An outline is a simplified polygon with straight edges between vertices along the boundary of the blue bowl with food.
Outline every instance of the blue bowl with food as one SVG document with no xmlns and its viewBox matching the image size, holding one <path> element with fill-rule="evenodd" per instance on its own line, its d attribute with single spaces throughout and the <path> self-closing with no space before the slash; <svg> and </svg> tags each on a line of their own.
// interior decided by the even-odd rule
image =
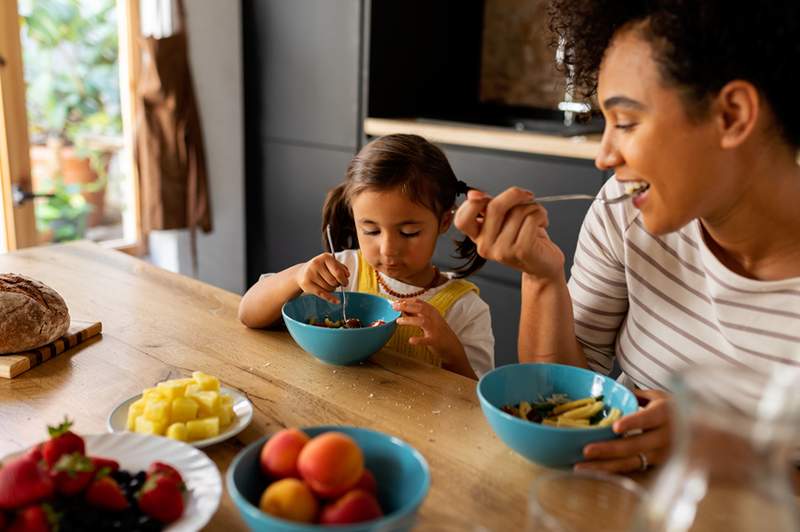
<svg viewBox="0 0 800 532">
<path fill-rule="evenodd" d="M 403 441 L 393 436 L 363 428 L 344 426 L 317 426 L 300 429 L 311 437 L 331 431 L 342 432 L 353 438 L 363 452 L 365 466 L 374 476 L 377 489 L 377 498 L 384 515 L 377 519 L 344 525 L 326 525 L 299 523 L 272 516 L 259 510 L 259 500 L 269 481 L 263 474 L 259 465 L 261 448 L 270 437 L 264 437 L 250 444 L 237 454 L 226 473 L 227 490 L 248 527 L 254 531 L 299 532 L 318 532 L 331 529 L 337 532 L 402 531 L 411 530 L 415 523 L 418 510 L 430 488 L 430 475 L 427 462 L 418 451 Z"/>
<path fill-rule="evenodd" d="M 342 327 L 342 305 L 330 303 L 314 295 L 302 295 L 285 303 L 282 308 L 282 316 L 290 334 L 300 347 L 317 358 L 329 364 L 348 365 L 363 361 L 382 348 L 391 337 L 397 327 L 396 320 L 402 314 L 393 309 L 390 301 L 382 297 L 370 294 L 357 292 L 345 292 L 347 321 L 358 319 L 360 327 Z M 341 293 L 336 294 L 341 299 Z"/>
<path fill-rule="evenodd" d="M 484 375 L 477 386 L 477 392 L 483 413 L 492 428 L 502 441 L 518 453 L 537 464 L 557 468 L 568 467 L 583 460 L 583 447 L 592 442 L 617 438 L 611 427 L 613 419 L 635 412 L 638 408 L 637 398 L 628 388 L 605 376 L 589 370 L 567 365 L 526 363 L 501 366 Z M 583 400 L 583 404 L 576 404 L 578 400 Z"/>
</svg>

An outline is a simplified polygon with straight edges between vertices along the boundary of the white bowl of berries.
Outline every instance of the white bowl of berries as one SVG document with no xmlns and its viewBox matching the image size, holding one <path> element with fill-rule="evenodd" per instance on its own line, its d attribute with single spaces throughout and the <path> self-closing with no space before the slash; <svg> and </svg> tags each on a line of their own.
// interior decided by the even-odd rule
<svg viewBox="0 0 800 532">
<path fill-rule="evenodd" d="M 4 458 L 0 470 L 0 529 L 19 530 L 88 530 L 197 531 L 207 524 L 219 505 L 222 489 L 220 474 L 214 463 L 203 453 L 186 443 L 133 433 L 116 433 L 79 436 L 70 430 L 70 423 L 66 422 L 58 427 L 50 427 L 51 438 L 23 453 Z"/>
</svg>

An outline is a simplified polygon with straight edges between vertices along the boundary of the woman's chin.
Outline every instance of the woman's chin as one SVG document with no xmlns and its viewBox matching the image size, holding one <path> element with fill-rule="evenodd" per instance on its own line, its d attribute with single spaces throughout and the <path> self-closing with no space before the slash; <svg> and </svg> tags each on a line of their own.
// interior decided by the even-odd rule
<svg viewBox="0 0 800 532">
<path fill-rule="evenodd" d="M 692 220 L 677 220 L 671 217 L 659 216 L 655 213 L 642 211 L 642 220 L 644 227 L 648 233 L 659 236 L 678 231 Z"/>
</svg>

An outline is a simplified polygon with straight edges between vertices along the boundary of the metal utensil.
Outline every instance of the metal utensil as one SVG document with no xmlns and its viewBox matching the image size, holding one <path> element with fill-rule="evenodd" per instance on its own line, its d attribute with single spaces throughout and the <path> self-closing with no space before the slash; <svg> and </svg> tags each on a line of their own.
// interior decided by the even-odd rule
<svg viewBox="0 0 800 532">
<path fill-rule="evenodd" d="M 342 315 L 344 327 L 347 327 L 347 320 L 345 308 L 346 304 L 345 287 L 341 284 L 341 297 Z M 330 250 L 331 254 L 335 252 L 332 239 L 331 232 L 330 224 L 326 224 L 326 232 Z"/>
<path fill-rule="evenodd" d="M 642 188 L 637 188 L 626 192 L 619 196 L 612 198 L 606 198 L 585 194 L 578 194 L 556 195 L 539 197 L 535 197 L 533 201 L 541 203 L 570 200 L 585 200 L 598 201 L 605 204 L 614 204 L 625 200 L 642 192 Z"/>
</svg>

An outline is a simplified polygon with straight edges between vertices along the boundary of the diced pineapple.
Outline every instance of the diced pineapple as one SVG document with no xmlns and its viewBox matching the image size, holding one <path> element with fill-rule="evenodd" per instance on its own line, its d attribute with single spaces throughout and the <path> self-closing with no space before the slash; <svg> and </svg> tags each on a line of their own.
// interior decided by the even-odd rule
<svg viewBox="0 0 800 532">
<path fill-rule="evenodd" d="M 185 396 L 188 397 L 193 394 L 200 391 L 203 391 L 201 385 L 193 381 L 186 387 L 185 392 Z"/>
<path fill-rule="evenodd" d="M 186 423 L 188 435 L 188 441 L 203 439 L 214 437 L 219 434 L 219 417 L 208 417 L 203 419 L 193 420 Z"/>
<path fill-rule="evenodd" d="M 161 393 L 165 399 L 170 400 L 184 396 L 186 387 L 192 381 L 189 378 L 189 382 L 180 382 L 185 380 L 183 379 L 178 379 L 174 380 L 170 380 L 158 383 L 157 388 Z"/>
<path fill-rule="evenodd" d="M 126 430 L 133 431 L 135 427 L 135 418 L 143 414 L 145 403 L 144 399 L 140 399 L 133 402 L 129 406 L 127 417 Z"/>
<path fill-rule="evenodd" d="M 193 380 L 201 386 L 202 390 L 213 391 L 219 391 L 220 387 L 219 380 L 215 377 L 204 373 L 199 371 L 196 371 L 192 373 Z"/>
<path fill-rule="evenodd" d="M 198 403 L 192 397 L 179 397 L 172 400 L 171 405 L 171 413 L 170 418 L 172 422 L 184 422 L 195 419 L 197 418 L 198 408 Z"/>
<path fill-rule="evenodd" d="M 221 404 L 220 409 L 219 415 L 220 421 L 220 427 L 227 427 L 236 417 L 231 404 Z"/>
<path fill-rule="evenodd" d="M 141 415 L 135 419 L 135 432 L 139 433 L 155 435 L 164 435 L 166 427 L 166 421 L 154 421 L 147 419 L 145 415 Z"/>
<path fill-rule="evenodd" d="M 188 430 L 186 424 L 179 422 L 175 422 L 170 425 L 167 429 L 166 434 L 167 437 L 175 440 L 184 441 L 188 441 Z"/>
<path fill-rule="evenodd" d="M 142 393 L 142 398 L 146 400 L 151 399 L 155 399 L 162 398 L 161 390 L 158 389 L 158 387 L 152 387 L 150 388 L 145 388 Z"/>
<path fill-rule="evenodd" d="M 220 409 L 220 397 L 218 392 L 212 391 L 198 391 L 189 396 L 189 397 L 197 402 L 199 408 L 197 416 L 201 418 L 218 416 Z"/>
<path fill-rule="evenodd" d="M 144 417 L 151 421 L 164 423 L 166 425 L 169 420 L 169 409 L 170 403 L 163 399 L 150 399 L 145 403 L 144 412 Z"/>
</svg>

